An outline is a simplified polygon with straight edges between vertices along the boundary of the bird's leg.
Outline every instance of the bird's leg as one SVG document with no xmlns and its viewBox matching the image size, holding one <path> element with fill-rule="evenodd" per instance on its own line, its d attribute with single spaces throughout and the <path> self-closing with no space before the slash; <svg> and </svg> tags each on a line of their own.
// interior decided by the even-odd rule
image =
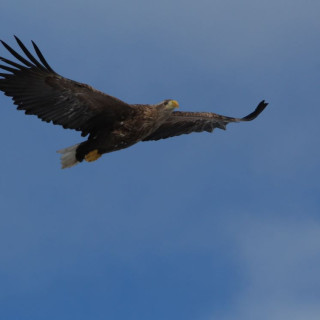
<svg viewBox="0 0 320 320">
<path fill-rule="evenodd" d="M 94 149 L 96 150 L 91 151 L 85 155 L 84 159 L 88 162 L 90 162 L 95 161 L 101 157 L 101 155 L 98 150 L 99 149 Z"/>
</svg>

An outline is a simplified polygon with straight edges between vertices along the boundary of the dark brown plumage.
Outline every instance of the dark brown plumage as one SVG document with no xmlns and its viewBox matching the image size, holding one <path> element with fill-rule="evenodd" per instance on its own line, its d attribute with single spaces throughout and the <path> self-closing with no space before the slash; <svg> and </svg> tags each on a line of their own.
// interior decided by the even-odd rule
<svg viewBox="0 0 320 320">
<path fill-rule="evenodd" d="M 139 104 L 131 105 L 95 89 L 88 85 L 64 78 L 58 74 L 51 68 L 34 42 L 32 43 L 39 60 L 34 57 L 17 37 L 14 37 L 27 58 L 23 57 L 2 41 L 3 46 L 17 59 L 19 63 L 0 57 L 5 64 L 0 66 L 7 73 L 0 73 L 0 90 L 11 97 L 19 110 L 24 110 L 26 114 L 36 115 L 44 121 L 63 126 L 65 128 L 81 131 L 82 136 L 89 135 L 88 140 L 76 145 L 59 151 L 62 155 L 61 160 L 63 168 L 72 166 L 84 160 L 93 161 L 99 158 L 102 154 L 126 148 L 140 141 L 158 140 L 189 133 L 206 131 L 211 132 L 216 128 L 225 129 L 227 124 L 231 122 L 250 121 L 257 117 L 268 104 L 262 100 L 255 111 L 243 118 L 233 118 L 206 112 L 184 112 L 172 111 L 179 106 L 176 100 L 167 100 L 155 105 L 143 105 Z"/>
</svg>

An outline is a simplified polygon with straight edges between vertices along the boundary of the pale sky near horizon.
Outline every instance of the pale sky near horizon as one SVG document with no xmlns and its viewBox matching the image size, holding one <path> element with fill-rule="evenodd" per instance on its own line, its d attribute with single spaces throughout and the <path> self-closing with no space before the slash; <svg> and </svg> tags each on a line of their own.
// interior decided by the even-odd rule
<svg viewBox="0 0 320 320">
<path fill-rule="evenodd" d="M 122 151 L 105 155 L 95 163 L 83 163 L 71 169 L 61 170 L 57 150 L 84 141 L 79 133 L 42 122 L 15 109 L 11 100 L 0 93 L 2 146 L 0 187 L 0 318 L 8 320 L 126 319 L 243 320 L 318 320 L 320 316 L 320 268 L 319 130 L 320 18 L 320 1 L 279 0 L 257 1 L 167 0 L 159 2 L 147 1 L 5 1 L 1 2 L 0 38 L 18 50 L 13 35 L 17 35 L 31 50 L 31 40 L 35 41 L 53 69 L 65 77 L 85 83 L 130 103 L 154 103 L 170 98 L 179 100 L 181 110 L 210 111 L 229 116 L 241 117 L 251 112 L 262 99 L 270 104 L 257 119 L 249 123 L 230 124 L 226 131 L 188 135 L 156 142 L 141 143 Z M 4 48 L 0 46 L 0 56 L 12 58 Z"/>
</svg>

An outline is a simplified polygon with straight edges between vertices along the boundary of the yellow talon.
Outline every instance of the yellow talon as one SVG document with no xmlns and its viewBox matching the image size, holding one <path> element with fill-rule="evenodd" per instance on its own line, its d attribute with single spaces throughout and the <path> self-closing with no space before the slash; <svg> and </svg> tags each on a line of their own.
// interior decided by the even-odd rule
<svg viewBox="0 0 320 320">
<path fill-rule="evenodd" d="M 89 162 L 95 161 L 96 160 L 100 158 L 101 156 L 101 155 L 98 150 L 99 149 L 96 149 L 92 151 L 85 155 L 84 159 Z"/>
</svg>

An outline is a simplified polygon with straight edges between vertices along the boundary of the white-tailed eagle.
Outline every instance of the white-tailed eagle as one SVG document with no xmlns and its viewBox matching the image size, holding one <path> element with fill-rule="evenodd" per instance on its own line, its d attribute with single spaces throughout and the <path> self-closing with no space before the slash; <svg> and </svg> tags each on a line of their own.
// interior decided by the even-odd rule
<svg viewBox="0 0 320 320">
<path fill-rule="evenodd" d="M 228 117 L 209 112 L 187 112 L 173 111 L 179 106 L 176 100 L 165 100 L 155 105 L 141 104 L 129 104 L 95 89 L 91 86 L 62 77 L 51 68 L 35 43 L 31 42 L 38 57 L 36 59 L 16 36 L 15 38 L 25 57 L 21 56 L 6 43 L 1 41 L 4 47 L 16 58 L 18 63 L 2 57 L 0 58 L 5 64 L 0 66 L 6 73 L 0 73 L 0 90 L 12 98 L 18 110 L 24 110 L 26 114 L 37 115 L 41 120 L 72 129 L 80 131 L 82 136 L 89 135 L 87 140 L 78 144 L 58 151 L 61 155 L 62 168 L 68 168 L 84 160 L 89 161 L 95 161 L 103 154 L 129 147 L 141 141 L 158 140 L 189 133 L 206 131 L 211 132 L 216 128 L 225 129 L 228 123 L 233 122 L 251 121 L 261 113 L 267 105 L 264 100 L 260 102 L 254 111 L 245 117 L 241 118 Z"/>
</svg>

